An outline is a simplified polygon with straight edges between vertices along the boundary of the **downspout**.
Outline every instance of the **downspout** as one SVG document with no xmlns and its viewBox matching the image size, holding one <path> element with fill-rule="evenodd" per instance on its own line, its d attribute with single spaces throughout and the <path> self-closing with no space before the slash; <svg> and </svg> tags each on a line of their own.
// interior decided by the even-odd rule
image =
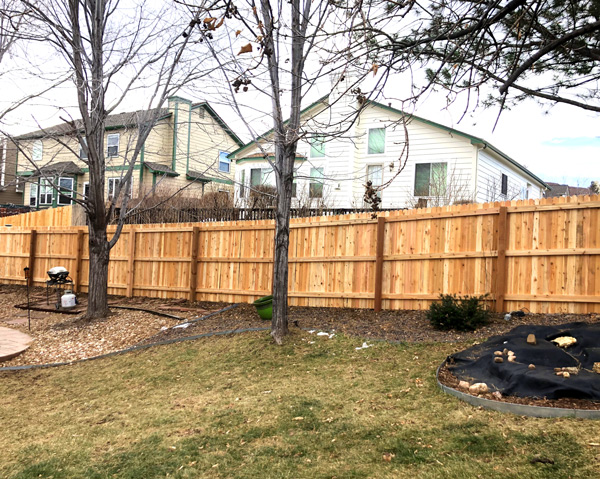
<svg viewBox="0 0 600 479">
<path fill-rule="evenodd" d="M 140 156 L 140 173 L 139 180 L 138 193 L 141 193 L 143 186 L 144 166 L 145 142 L 141 147 Z"/>
<path fill-rule="evenodd" d="M 192 111 L 192 106 L 190 103 L 189 108 L 189 112 L 188 131 L 187 148 L 186 169 L 186 175 L 189 171 L 190 151 L 191 133 Z"/>
<path fill-rule="evenodd" d="M 479 177 L 478 179 L 479 162 L 480 158 L 479 157 L 479 152 L 484 150 L 487 148 L 487 144 L 483 143 L 484 144 L 478 143 L 480 144 L 475 144 L 476 148 L 476 158 L 474 172 L 474 176 L 475 182 L 474 186 L 475 202 L 478 202 L 479 182 L 478 184 Z"/>
</svg>

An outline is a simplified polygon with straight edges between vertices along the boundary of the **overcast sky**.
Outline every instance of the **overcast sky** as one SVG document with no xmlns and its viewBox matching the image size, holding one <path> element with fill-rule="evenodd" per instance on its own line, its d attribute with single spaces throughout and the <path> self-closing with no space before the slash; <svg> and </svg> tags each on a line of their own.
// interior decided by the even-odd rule
<svg viewBox="0 0 600 479">
<path fill-rule="evenodd" d="M 417 107 L 414 114 L 482 138 L 526 167 L 543 180 L 579 186 L 588 186 L 592 180 L 600 180 L 600 114 L 589 112 L 570 106 L 541 106 L 532 101 L 524 102 L 517 107 L 503 112 L 494 130 L 498 110 L 478 108 L 475 112 L 470 112 L 463 118 L 464 105 L 460 101 L 446 109 L 446 96 L 441 93 L 431 93 Z M 74 117 L 78 117 L 73 89 L 69 84 L 47 95 L 44 100 L 36 100 L 9 117 L 3 128 L 14 134 L 18 134 L 37 129 L 39 125 L 50 126 L 61 122 L 57 110 L 44 105 L 61 105 L 71 111 Z M 248 139 L 243 125 L 238 122 L 233 111 L 216 98 L 208 96 L 198 97 L 198 93 L 182 92 L 182 95 L 196 101 L 206 100 L 214 106 L 217 111 L 244 140 Z M 133 93 L 119 111 L 133 111 L 143 106 Z M 313 95 L 314 100 L 328 91 L 330 80 L 324 77 Z M 13 91 L 16 96 L 19 90 L 23 91 L 23 85 L 0 85 L 4 92 Z M 244 100 L 252 103 L 252 92 L 244 94 Z M 388 83 L 387 92 L 398 83 L 393 80 Z M 392 106 L 400 109 L 403 105 L 392 100 Z M 272 126 L 265 117 L 265 130 Z M 0 100 L 0 109 L 6 100 Z"/>
</svg>

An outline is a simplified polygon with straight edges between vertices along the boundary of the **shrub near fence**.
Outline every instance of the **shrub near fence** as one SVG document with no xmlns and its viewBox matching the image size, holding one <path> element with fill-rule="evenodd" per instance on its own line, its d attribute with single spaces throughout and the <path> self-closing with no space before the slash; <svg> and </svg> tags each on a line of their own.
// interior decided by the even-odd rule
<svg viewBox="0 0 600 479">
<path fill-rule="evenodd" d="M 526 307 L 533 312 L 600 312 L 600 196 L 470 205 L 380 213 L 375 220 L 370 213 L 295 219 L 291 220 L 289 289 L 290 305 L 400 309 L 424 309 L 441 294 L 478 295 L 490 293 L 498 312 Z M 272 262 L 274 227 L 272 220 L 188 224 L 126 226 L 121 239 L 112 251 L 109 272 L 109 293 L 114 294 L 235 302 L 248 302 L 271 293 Z M 78 291 L 86 291 L 88 270 L 87 230 L 72 227 L 55 229 L 0 228 L 0 255 L 4 257 L 0 271 L 0 281 L 7 283 L 24 283 L 22 273 L 25 266 L 31 267 L 35 284 L 44 284 L 47 269 L 60 264 L 70 270 Z"/>
</svg>

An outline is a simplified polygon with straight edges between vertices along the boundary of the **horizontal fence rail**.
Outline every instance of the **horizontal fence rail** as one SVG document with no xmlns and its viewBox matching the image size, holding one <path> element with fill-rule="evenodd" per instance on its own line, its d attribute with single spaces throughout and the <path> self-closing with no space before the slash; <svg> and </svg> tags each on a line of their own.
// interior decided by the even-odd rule
<svg viewBox="0 0 600 479">
<path fill-rule="evenodd" d="M 383 212 L 374 217 L 372 213 L 296 218 L 290 224 L 289 269 L 289 304 L 293 305 L 387 309 L 425 309 L 442 294 L 487 295 L 498 312 L 524 308 L 541 313 L 565 312 L 578 313 L 600 312 L 600 196 L 588 196 Z M 109 294 L 233 302 L 249 302 L 272 292 L 272 264 L 274 241 L 274 222 L 269 220 L 179 224 L 145 224 L 125 226 L 121 237 L 111 252 L 109 268 Z M 86 227 L 0 227 L 0 282 L 24 284 L 23 268 L 29 267 L 34 285 L 45 285 L 47 269 L 62 265 L 70 271 L 77 292 L 87 292 L 89 266 L 88 235 Z"/>
</svg>

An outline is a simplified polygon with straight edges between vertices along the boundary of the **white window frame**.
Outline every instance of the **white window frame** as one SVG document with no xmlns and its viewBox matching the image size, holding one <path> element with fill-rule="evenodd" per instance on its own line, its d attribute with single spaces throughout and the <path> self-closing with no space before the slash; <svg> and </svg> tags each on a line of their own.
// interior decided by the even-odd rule
<svg viewBox="0 0 600 479">
<path fill-rule="evenodd" d="M 107 135 L 107 157 L 117 157 L 119 153 L 119 149 L 120 135 L 119 133 L 114 133 L 116 134 L 111 134 Z M 111 146 L 111 139 L 114 139 L 116 136 L 116 145 L 113 144 Z M 116 152 L 113 154 L 111 154 L 111 148 L 113 148 L 116 146 Z"/>
<path fill-rule="evenodd" d="M 33 161 L 39 162 L 42 161 L 43 157 L 43 142 L 40 140 L 35 140 L 32 146 L 32 152 L 31 156 Z"/>
<path fill-rule="evenodd" d="M 309 154 L 310 158 L 319 159 L 326 157 L 325 142 L 324 137 L 320 135 L 315 136 L 311 137 L 309 142 L 310 146 Z M 322 151 L 319 151 L 318 145 L 322 146 Z"/>
<path fill-rule="evenodd" d="M 270 182 L 266 181 L 273 172 L 272 168 L 263 168 L 259 167 L 257 168 L 251 168 L 250 171 L 250 177 L 249 182 L 250 188 L 254 188 L 258 186 L 266 185 L 273 186 Z M 252 182 L 252 171 L 254 170 L 260 170 L 261 172 L 260 183 L 257 185 L 253 185 Z"/>
<path fill-rule="evenodd" d="M 41 178 L 39 183 L 38 202 L 39 206 L 47 206 L 53 204 L 54 196 L 54 189 L 51 179 Z M 46 200 L 50 199 L 50 201 Z"/>
<path fill-rule="evenodd" d="M 435 181 L 434 174 L 434 165 L 445 165 L 446 175 L 446 183 L 443 190 L 447 191 L 448 183 L 448 162 L 424 162 L 415 164 L 415 173 L 413 179 L 413 193 L 416 198 L 432 198 L 440 195 L 432 194 L 431 188 Z M 428 191 L 427 194 L 419 194 L 416 189 L 417 171 L 417 165 L 429 165 L 429 182 L 427 187 Z"/>
<path fill-rule="evenodd" d="M 82 194 L 84 199 L 86 199 L 88 197 L 89 193 L 89 180 L 88 182 L 84 182 L 83 185 Z M 86 189 L 88 190 L 86 194 Z"/>
<path fill-rule="evenodd" d="M 382 185 L 383 183 L 383 178 L 384 168 L 383 164 L 369 164 L 371 165 L 367 165 L 366 171 L 366 175 L 367 181 L 372 181 L 372 186 L 374 187 L 378 187 Z M 375 168 L 379 168 L 380 178 L 380 179 L 379 183 L 374 183 L 373 180 L 373 176 L 371 171 L 370 173 L 370 169 L 374 169 Z M 382 196 L 382 192 L 378 190 L 377 195 L 381 200 Z"/>
<path fill-rule="evenodd" d="M 386 148 L 385 149 L 386 139 L 386 128 L 384 127 L 374 127 L 368 129 L 367 142 L 367 154 L 370 155 L 381 155 L 385 154 Z M 371 132 L 377 130 L 383 130 L 384 135 L 383 140 L 383 151 L 381 152 L 373 152 L 373 153 L 369 151 L 369 147 Z"/>
<path fill-rule="evenodd" d="M 226 173 L 230 173 L 231 169 L 231 160 L 226 156 L 230 153 L 223 151 L 219 151 L 218 166 L 218 171 Z M 226 168 L 222 167 L 222 165 L 226 166 Z"/>
<path fill-rule="evenodd" d="M 121 182 L 123 181 L 123 177 L 112 177 L 107 179 L 107 199 L 110 200 L 113 198 L 115 189 L 115 183 L 116 181 Z M 133 180 L 131 180 L 130 183 L 130 190 L 129 194 L 131 195 L 133 188 Z M 111 196 L 111 183 L 113 192 Z"/>
<path fill-rule="evenodd" d="M 30 185 L 29 200 L 29 206 L 32 206 L 37 207 L 38 203 L 38 184 L 36 183 L 31 183 Z M 32 199 L 34 200 L 32 203 Z"/>
<path fill-rule="evenodd" d="M 88 156 L 85 151 L 82 144 L 80 143 L 80 145 L 79 158 L 82 160 L 87 160 L 88 158 Z M 86 146 L 87 148 L 87 142 L 86 138 L 82 138 L 82 143 L 84 143 Z"/>
<path fill-rule="evenodd" d="M 59 177 L 58 181 L 58 185 L 57 185 L 59 189 L 57 193 L 57 205 L 63 206 L 72 204 L 72 200 L 75 183 L 75 179 L 72 177 Z M 71 186 L 67 188 L 69 191 L 62 192 L 62 188 L 61 183 L 64 180 L 70 180 Z M 63 202 L 65 201 L 60 198 L 68 198 L 68 202 Z"/>
<path fill-rule="evenodd" d="M 324 181 L 325 177 L 324 172 L 324 168 L 322 167 L 316 168 L 314 167 L 310 169 L 309 192 L 309 199 L 319 199 L 323 198 L 324 192 Z M 315 185 L 321 185 L 320 191 L 320 195 L 313 195 L 312 186 Z"/>
</svg>

